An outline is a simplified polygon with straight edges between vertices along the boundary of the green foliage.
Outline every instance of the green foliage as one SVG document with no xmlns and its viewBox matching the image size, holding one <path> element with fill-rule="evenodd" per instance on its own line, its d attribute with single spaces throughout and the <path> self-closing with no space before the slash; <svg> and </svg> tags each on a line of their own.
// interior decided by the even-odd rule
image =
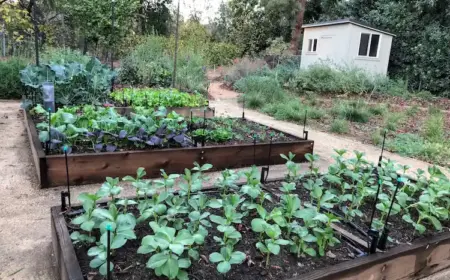
<svg viewBox="0 0 450 280">
<path fill-rule="evenodd" d="M 235 60 L 233 64 L 227 72 L 224 79 L 229 85 L 234 85 L 238 81 L 248 76 L 256 73 L 265 67 L 265 61 L 257 59 L 253 59 L 248 57 L 243 57 L 245 58 Z"/>
<path fill-rule="evenodd" d="M 87 55 L 83 55 L 79 50 L 73 50 L 69 48 L 56 48 L 48 47 L 40 56 L 41 61 L 45 63 L 64 64 L 68 63 L 75 62 L 85 65 L 88 64 L 91 59 L 91 57 Z"/>
<path fill-rule="evenodd" d="M 330 130 L 331 132 L 340 134 L 344 134 L 348 133 L 349 129 L 349 125 L 347 120 L 339 119 L 334 119 L 332 123 L 331 122 Z"/>
<path fill-rule="evenodd" d="M 164 37 L 154 36 L 150 36 L 145 39 L 143 43 L 137 46 L 133 52 L 123 59 L 119 75 L 120 81 L 124 84 L 128 84 L 138 86 L 145 86 L 152 87 L 156 86 L 163 87 L 171 86 L 173 69 L 173 59 L 171 52 L 174 48 L 171 40 Z M 177 82 L 176 86 L 182 90 L 192 92 L 197 92 L 205 94 L 207 91 L 208 84 L 205 73 L 205 68 L 206 62 L 200 51 L 194 50 L 188 44 L 183 49 L 183 42 L 179 42 L 181 46 L 179 51 L 177 63 Z"/>
<path fill-rule="evenodd" d="M 371 116 L 368 105 L 363 101 L 360 100 L 356 101 L 343 101 L 339 102 L 333 106 L 332 110 L 332 114 L 339 117 L 353 122 L 357 122 L 364 123 L 368 122 Z"/>
<path fill-rule="evenodd" d="M 135 107 L 156 108 L 162 106 L 171 108 L 178 107 L 200 107 L 208 105 L 208 100 L 203 95 L 197 94 L 192 94 L 181 92 L 176 89 L 158 89 L 124 88 L 113 92 L 111 96 L 114 101 L 124 105 L 125 101 Z"/>
<path fill-rule="evenodd" d="M 286 93 L 281 86 L 275 79 L 267 77 L 255 76 L 249 76 L 238 81 L 235 85 L 235 89 L 245 94 L 243 98 L 245 98 L 246 106 L 250 108 L 259 108 L 266 104 L 282 102 L 286 99 Z"/>
<path fill-rule="evenodd" d="M 442 143 L 446 141 L 445 123 L 444 114 L 439 112 L 439 113 L 430 114 L 428 118 L 426 120 L 423 129 L 423 134 L 426 139 L 427 140 L 431 142 L 438 143 Z"/>
<path fill-rule="evenodd" d="M 31 90 L 37 90 L 42 87 L 42 83 L 47 81 L 55 84 L 55 102 L 58 104 L 68 105 L 83 104 L 97 104 L 106 101 L 110 91 L 112 79 L 115 77 L 116 73 L 112 71 L 106 66 L 100 63 L 101 62 L 93 57 L 87 64 L 81 64 L 77 62 L 66 62 L 63 64 L 49 63 L 51 64 L 42 64 L 39 66 L 29 65 L 24 69 L 20 71 L 20 78 L 22 83 Z"/>
<path fill-rule="evenodd" d="M 393 113 L 388 113 L 385 117 L 384 124 L 386 129 L 391 131 L 395 131 L 399 128 L 397 127 L 402 124 L 405 120 L 405 114 L 402 112 L 391 112 Z"/>
<path fill-rule="evenodd" d="M 209 65 L 216 66 L 228 65 L 232 63 L 233 59 L 238 58 L 241 53 L 238 47 L 232 44 L 226 43 L 210 43 L 208 48 L 206 48 L 205 53 L 206 59 Z"/>
<path fill-rule="evenodd" d="M 209 255 L 209 260 L 213 263 L 218 263 L 217 267 L 217 271 L 222 274 L 226 274 L 231 269 L 231 265 L 234 264 L 242 264 L 246 257 L 245 253 L 238 251 L 233 251 L 233 248 L 229 246 L 226 247 L 222 247 L 219 254 L 216 252 Z"/>
<path fill-rule="evenodd" d="M 19 58 L 11 58 L 9 59 L 0 61 L 0 75 L 1 79 L 0 88 L 0 99 L 20 99 L 24 93 L 24 88 L 20 80 L 20 71 L 27 66 L 27 61 L 23 59 Z"/>
</svg>

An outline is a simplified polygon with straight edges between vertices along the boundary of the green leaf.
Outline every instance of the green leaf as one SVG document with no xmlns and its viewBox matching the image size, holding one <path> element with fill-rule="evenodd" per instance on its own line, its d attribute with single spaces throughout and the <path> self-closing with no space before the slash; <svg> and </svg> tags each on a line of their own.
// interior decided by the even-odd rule
<svg viewBox="0 0 450 280">
<path fill-rule="evenodd" d="M 282 239 L 277 239 L 279 240 L 275 240 L 275 244 L 280 245 L 286 245 L 290 244 L 290 241 Z"/>
<path fill-rule="evenodd" d="M 169 257 L 169 256 L 163 253 L 159 253 L 152 256 L 147 263 L 147 267 L 153 269 L 160 267 L 161 267 L 168 261 Z"/>
<path fill-rule="evenodd" d="M 96 256 L 103 252 L 104 252 L 104 250 L 97 246 L 96 246 L 94 247 L 93 247 L 89 249 L 87 255 L 93 257 L 91 256 Z"/>
<path fill-rule="evenodd" d="M 215 263 L 219 262 L 224 261 L 224 257 L 222 256 L 223 255 L 217 252 L 213 252 L 215 253 L 210 254 L 209 257 L 210 262 Z"/>
<path fill-rule="evenodd" d="M 319 213 L 312 219 L 318 221 L 319 221 L 323 223 L 327 223 L 329 219 L 328 218 L 325 214 Z"/>
<path fill-rule="evenodd" d="M 262 242 L 258 242 L 256 245 L 257 248 L 263 253 L 267 253 L 269 252 L 267 248 Z"/>
<path fill-rule="evenodd" d="M 111 221 L 115 220 L 114 219 L 114 218 L 110 212 L 108 210 L 104 209 L 96 208 L 92 213 L 92 215 L 98 218 L 104 220 L 102 219 L 107 219 Z"/>
<path fill-rule="evenodd" d="M 211 221 L 217 224 L 222 225 L 226 224 L 227 222 L 225 218 L 215 215 L 210 215 L 210 217 L 209 217 Z"/>
<path fill-rule="evenodd" d="M 127 239 L 122 236 L 116 235 L 113 239 L 111 243 L 111 249 L 117 249 L 123 247 L 127 241 Z"/>
<path fill-rule="evenodd" d="M 304 251 L 305 253 L 313 257 L 315 257 L 317 255 L 316 251 L 312 248 L 306 248 Z"/>
<path fill-rule="evenodd" d="M 191 265 L 191 261 L 189 259 L 185 258 L 180 258 L 182 259 L 178 259 L 178 264 L 179 268 L 189 268 Z"/>
<path fill-rule="evenodd" d="M 98 258 L 93 258 L 95 259 L 91 260 L 89 266 L 92 268 L 97 268 L 104 264 L 105 262 L 105 260 L 102 260 Z"/>
<path fill-rule="evenodd" d="M 409 223 L 413 224 L 414 222 L 411 217 L 410 215 L 406 214 L 402 216 L 402 219 L 408 223 Z"/>
<path fill-rule="evenodd" d="M 252 230 L 259 233 L 264 232 L 264 229 L 267 224 L 265 220 L 258 218 L 256 218 L 252 220 L 251 223 Z"/>
<path fill-rule="evenodd" d="M 105 275 L 107 274 L 107 264 L 106 262 L 102 265 L 101 266 L 99 270 L 100 274 Z M 114 266 L 112 262 L 110 262 L 110 271 L 113 271 L 113 268 Z"/>
<path fill-rule="evenodd" d="M 92 231 L 93 227 L 95 226 L 95 222 L 92 220 L 88 221 L 87 221 L 82 224 L 81 224 L 80 228 L 84 230 L 89 232 Z"/>
<path fill-rule="evenodd" d="M 169 247 L 169 249 L 173 252 L 178 255 L 181 255 L 182 254 L 184 250 L 184 246 L 181 244 L 170 244 Z"/>
<path fill-rule="evenodd" d="M 429 216 L 428 219 L 430 220 L 434 227 L 437 231 L 441 231 L 442 229 L 442 225 L 439 220 L 435 217 L 433 216 Z"/>
<path fill-rule="evenodd" d="M 243 263 L 243 262 L 246 258 L 246 254 L 242 252 L 238 251 L 236 251 L 232 253 L 230 260 L 230 264 L 239 264 Z"/>
<path fill-rule="evenodd" d="M 280 246 L 278 244 L 272 243 L 268 243 L 267 246 L 267 248 L 272 254 L 277 255 L 279 254 L 280 250 Z"/>
<path fill-rule="evenodd" d="M 420 224 L 415 224 L 414 226 L 417 231 L 421 234 L 425 232 L 426 230 L 425 226 L 424 226 Z"/>
<path fill-rule="evenodd" d="M 231 267 L 231 264 L 229 262 L 225 261 L 224 261 L 220 263 L 219 263 L 217 267 L 217 271 L 222 274 L 225 274 L 230 271 Z"/>
<path fill-rule="evenodd" d="M 176 238 L 175 237 L 175 242 L 176 242 L 183 245 L 191 245 L 194 243 L 194 239 L 188 230 L 181 230 L 178 234 Z"/>
<path fill-rule="evenodd" d="M 72 224 L 79 225 L 87 221 L 87 219 L 86 215 L 82 215 L 77 217 L 71 221 Z"/>
<path fill-rule="evenodd" d="M 169 258 L 165 264 L 161 268 L 164 275 L 168 276 L 170 279 L 174 279 L 178 274 L 179 270 L 178 260 L 177 260 L 173 258 Z"/>
</svg>

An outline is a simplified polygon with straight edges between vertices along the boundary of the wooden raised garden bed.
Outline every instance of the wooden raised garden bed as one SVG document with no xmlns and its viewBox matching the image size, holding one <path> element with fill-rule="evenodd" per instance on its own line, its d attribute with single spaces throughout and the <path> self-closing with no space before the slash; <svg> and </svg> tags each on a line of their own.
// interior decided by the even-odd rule
<svg viewBox="0 0 450 280">
<path fill-rule="evenodd" d="M 195 161 L 200 164 L 209 163 L 213 165 L 215 170 L 221 170 L 229 168 L 236 168 L 254 165 L 268 165 L 283 164 L 284 160 L 279 155 L 291 152 L 297 155 L 294 161 L 299 162 L 305 161 L 305 154 L 313 153 L 314 141 L 300 139 L 293 136 L 288 136 L 297 140 L 289 142 L 275 142 L 271 144 L 267 143 L 247 144 L 221 145 L 200 147 L 178 148 L 173 148 L 154 150 L 132 151 L 77 154 L 68 155 L 68 161 L 70 172 L 70 185 L 78 185 L 103 182 L 106 177 L 122 177 L 135 174 L 137 168 L 144 167 L 147 171 L 147 175 L 151 178 L 160 177 L 160 169 L 164 169 L 168 173 L 182 173 L 185 168 L 190 168 Z M 37 173 L 41 188 L 60 186 L 66 184 L 66 171 L 64 155 L 46 155 L 40 142 L 36 128 L 30 115 L 25 111 L 25 124 Z"/>
<path fill-rule="evenodd" d="M 359 257 L 322 268 L 313 270 L 307 273 L 290 278 L 292 280 L 317 280 L 352 279 L 383 279 L 390 280 L 419 279 L 433 274 L 439 271 L 450 267 L 450 232 L 439 234 L 427 239 L 420 239 L 416 242 L 410 245 L 400 245 L 386 252 L 379 252 L 375 254 Z M 51 207 L 52 239 L 57 272 L 60 279 L 85 279 L 73 245 L 71 240 L 68 226 L 65 215 L 61 211 L 59 206 Z M 335 231 L 344 236 L 355 244 L 361 241 L 354 237 L 338 226 L 334 226 Z M 72 210 L 80 209 L 80 205 L 72 206 Z M 213 189 L 209 187 L 203 190 Z M 265 276 L 260 279 L 267 279 Z"/>
</svg>

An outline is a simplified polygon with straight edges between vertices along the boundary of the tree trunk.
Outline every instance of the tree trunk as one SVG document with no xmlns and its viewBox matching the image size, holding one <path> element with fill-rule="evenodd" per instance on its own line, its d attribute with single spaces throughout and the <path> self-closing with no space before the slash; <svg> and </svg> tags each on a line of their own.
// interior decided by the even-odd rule
<svg viewBox="0 0 450 280">
<path fill-rule="evenodd" d="M 299 6 L 300 4 L 300 9 L 297 15 L 296 24 L 293 30 L 290 50 L 291 50 L 293 54 L 297 55 L 299 51 L 299 41 L 302 29 L 302 28 L 306 6 L 306 0 L 298 0 Z"/>
</svg>

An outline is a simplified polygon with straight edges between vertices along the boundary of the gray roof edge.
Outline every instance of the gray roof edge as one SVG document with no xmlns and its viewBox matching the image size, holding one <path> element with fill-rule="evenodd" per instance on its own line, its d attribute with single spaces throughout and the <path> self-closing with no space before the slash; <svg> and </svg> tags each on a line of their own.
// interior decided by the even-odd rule
<svg viewBox="0 0 450 280">
<path fill-rule="evenodd" d="M 365 28 L 372 30 L 389 35 L 395 37 L 396 35 L 387 31 L 374 27 L 358 21 L 350 19 L 340 19 L 338 20 L 330 21 L 313 23 L 311 24 L 305 24 L 301 27 L 303 28 L 307 28 L 325 26 L 335 25 L 344 24 L 352 24 Z"/>
</svg>

